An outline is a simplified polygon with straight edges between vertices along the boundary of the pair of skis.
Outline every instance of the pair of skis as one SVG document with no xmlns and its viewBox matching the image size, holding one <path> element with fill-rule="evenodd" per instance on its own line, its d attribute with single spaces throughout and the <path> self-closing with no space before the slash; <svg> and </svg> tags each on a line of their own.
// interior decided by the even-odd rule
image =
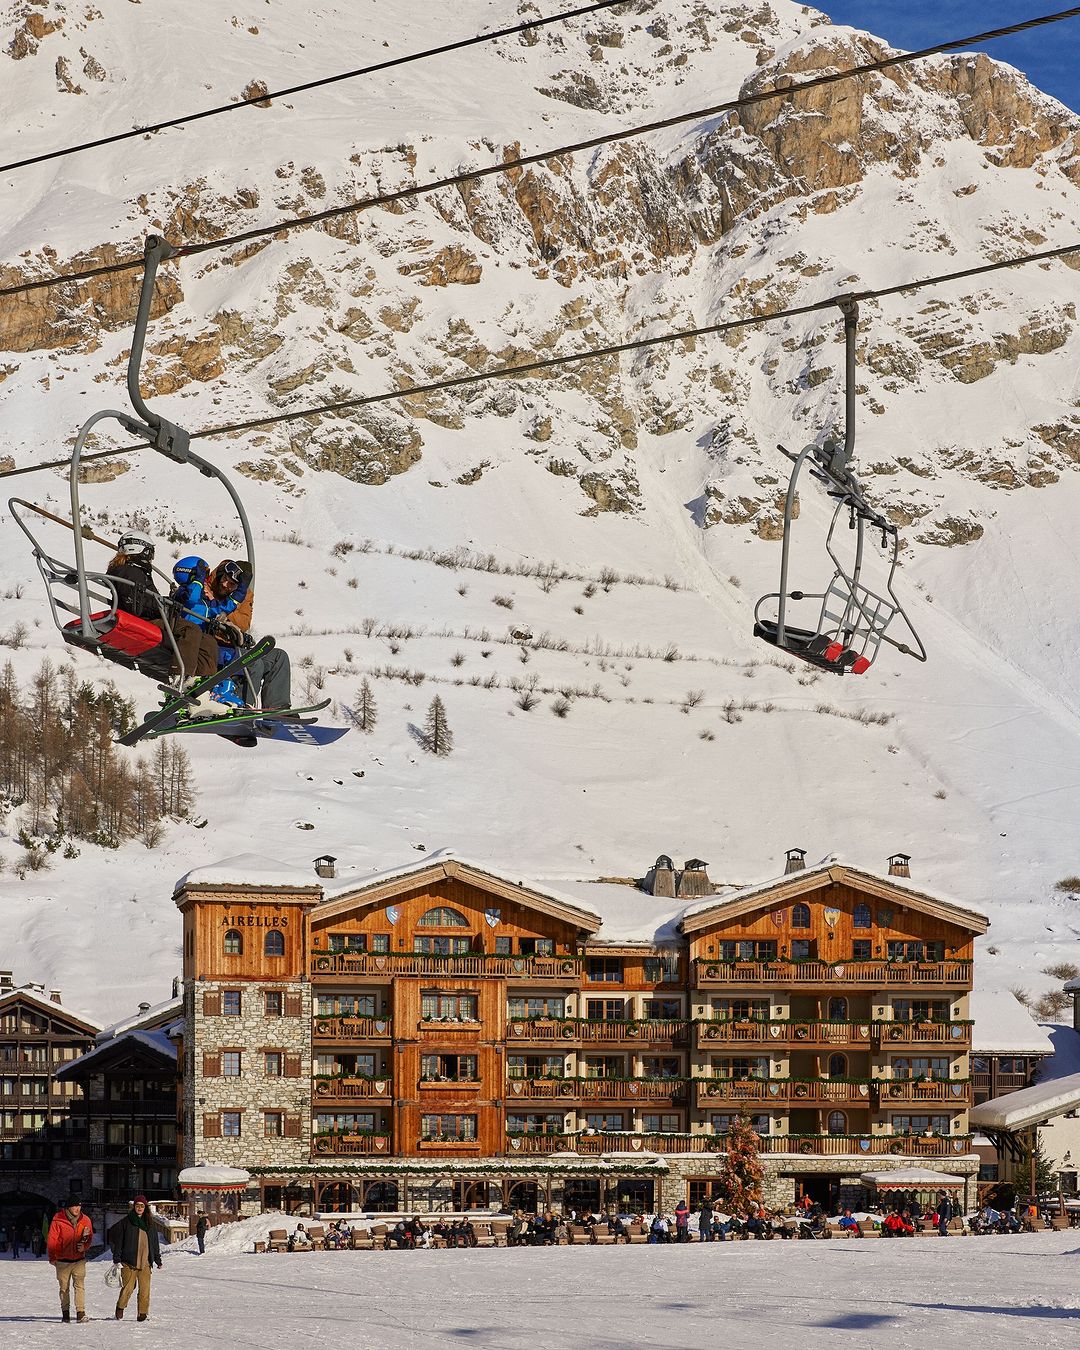
<svg viewBox="0 0 1080 1350">
<path fill-rule="evenodd" d="M 224 736 L 246 747 L 256 746 L 260 739 L 273 739 L 280 742 L 311 745 L 331 743 L 347 733 L 347 728 L 318 728 L 303 720 L 305 714 L 316 713 L 329 706 L 330 698 L 314 705 L 271 711 L 238 708 L 235 712 L 200 718 L 192 716 L 193 705 L 223 679 L 233 676 L 274 648 L 275 639 L 268 635 L 211 674 L 199 680 L 182 694 L 161 686 L 169 696 L 162 708 L 147 715 L 139 725 L 117 739 L 121 745 L 132 746 L 145 739 L 154 739 L 171 734 L 211 733 Z"/>
</svg>

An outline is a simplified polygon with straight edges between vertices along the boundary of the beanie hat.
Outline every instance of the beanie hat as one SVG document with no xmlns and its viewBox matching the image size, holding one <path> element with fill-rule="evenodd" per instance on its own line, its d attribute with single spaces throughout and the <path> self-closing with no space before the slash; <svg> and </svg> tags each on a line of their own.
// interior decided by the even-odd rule
<svg viewBox="0 0 1080 1350">
<path fill-rule="evenodd" d="M 147 1198 L 143 1195 L 140 1194 L 135 1197 L 133 1201 L 133 1205 L 139 1203 L 148 1204 Z"/>
<path fill-rule="evenodd" d="M 83 1203 L 83 1198 L 80 1194 L 71 1193 L 65 1201 L 65 1208 L 69 1209 L 77 1206 L 81 1207 Z"/>
</svg>

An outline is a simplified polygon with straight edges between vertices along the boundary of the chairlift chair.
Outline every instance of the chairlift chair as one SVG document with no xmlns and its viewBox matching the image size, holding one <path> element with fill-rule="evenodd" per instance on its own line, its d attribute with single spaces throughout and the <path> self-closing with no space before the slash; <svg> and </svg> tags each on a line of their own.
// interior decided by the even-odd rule
<svg viewBox="0 0 1080 1350">
<path fill-rule="evenodd" d="M 171 667 L 179 670 L 181 680 L 191 672 L 184 672 L 170 622 L 176 606 L 168 598 L 148 595 L 158 613 L 160 628 L 130 612 L 124 605 L 126 580 L 86 566 L 83 541 L 90 540 L 114 549 L 116 545 L 96 535 L 82 520 L 79 487 L 80 462 L 87 438 L 98 424 L 109 419 L 119 422 L 125 431 L 176 463 L 194 466 L 203 476 L 219 479 L 228 493 L 238 514 L 245 542 L 248 567 L 254 567 L 254 545 L 244 506 L 227 476 L 213 464 L 190 450 L 190 433 L 148 409 L 140 393 L 139 375 L 158 264 L 177 252 L 165 239 L 148 235 L 144 252 L 144 270 L 127 371 L 127 389 L 136 416 L 110 408 L 93 414 L 80 428 L 72 453 L 69 472 L 70 522 L 22 498 L 10 498 L 8 506 L 13 518 L 31 543 L 34 559 L 43 580 L 55 624 L 66 642 L 157 680 L 167 679 Z M 53 557 L 36 537 L 25 516 L 28 511 L 73 530 L 73 558 Z M 157 568 L 152 569 L 165 583 L 166 593 L 172 586 L 172 578 Z M 131 446 L 103 452 L 119 455 L 131 450 Z"/>
<path fill-rule="evenodd" d="M 921 662 L 926 660 L 926 650 L 893 588 L 899 555 L 899 529 L 870 505 L 851 467 L 854 449 L 855 341 L 859 306 L 852 295 L 837 300 L 845 319 L 846 363 L 846 421 L 844 442 L 828 440 L 821 446 L 809 444 L 797 455 L 778 447 L 793 463 L 785 501 L 779 590 L 762 596 L 755 607 L 753 635 L 825 672 L 841 675 L 866 673 L 873 664 L 883 642 Z M 800 473 L 807 464 L 812 475 L 836 502 L 825 541 L 825 550 L 834 571 L 824 591 L 789 590 L 789 573 L 795 504 Z M 868 532 L 880 535 L 880 546 L 887 568 L 883 594 L 869 588 L 862 579 Z M 813 628 L 788 623 L 788 601 L 817 601 L 817 617 Z M 834 537 L 838 522 L 845 514 L 854 538 L 853 556 L 844 562 Z M 886 632 L 897 618 L 905 626 L 914 646 Z"/>
</svg>

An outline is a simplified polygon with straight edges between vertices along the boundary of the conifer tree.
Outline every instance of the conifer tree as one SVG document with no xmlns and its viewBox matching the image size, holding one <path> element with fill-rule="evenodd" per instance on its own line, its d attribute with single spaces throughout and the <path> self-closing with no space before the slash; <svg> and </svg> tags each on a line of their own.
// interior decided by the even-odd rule
<svg viewBox="0 0 1080 1350">
<path fill-rule="evenodd" d="M 719 1183 L 719 1204 L 728 1212 L 744 1211 L 761 1203 L 761 1188 L 764 1172 L 758 1153 L 760 1138 L 753 1129 L 749 1117 L 740 1113 L 731 1123 L 727 1137 L 727 1156 L 724 1170 Z"/>
<path fill-rule="evenodd" d="M 356 695 L 356 705 L 353 712 L 354 725 L 363 732 L 370 733 L 374 730 L 377 720 L 377 707 L 373 692 L 369 681 L 365 677 Z"/>
<path fill-rule="evenodd" d="M 440 697 L 436 695 L 429 706 L 425 726 L 425 748 L 435 754 L 441 756 L 450 754 L 453 746 L 453 736 L 446 719 L 446 710 Z"/>
</svg>

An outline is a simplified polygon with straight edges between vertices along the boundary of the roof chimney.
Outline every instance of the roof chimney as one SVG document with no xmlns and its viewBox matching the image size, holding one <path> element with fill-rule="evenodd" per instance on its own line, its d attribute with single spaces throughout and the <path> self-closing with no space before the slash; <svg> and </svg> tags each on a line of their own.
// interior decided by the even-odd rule
<svg viewBox="0 0 1080 1350">
<path fill-rule="evenodd" d="M 675 873 L 673 861 L 668 855 L 660 855 L 656 860 L 648 878 L 647 889 L 651 895 L 664 898 L 674 898 L 676 892 Z"/>
<path fill-rule="evenodd" d="M 336 857 L 329 855 L 321 855 L 314 860 L 314 865 L 316 873 L 320 878 L 333 879 L 336 877 Z"/>
<path fill-rule="evenodd" d="M 0 990 L 9 990 L 13 988 L 13 972 L 9 970 L 0 970 Z"/>
<path fill-rule="evenodd" d="M 174 976 L 172 981 L 171 996 L 174 999 L 180 996 L 181 989 L 181 976 Z"/>
<path fill-rule="evenodd" d="M 789 848 L 786 853 L 785 869 L 785 875 L 793 873 L 801 870 L 805 870 L 805 860 L 806 850 L 801 848 Z"/>
<path fill-rule="evenodd" d="M 707 862 L 693 857 L 685 863 L 683 872 L 679 875 L 677 885 L 677 897 L 682 898 L 694 898 L 708 896 L 713 893 L 711 883 L 707 873 Z"/>
<path fill-rule="evenodd" d="M 890 856 L 888 860 L 888 872 L 889 876 L 910 877 L 910 856 L 901 852 Z"/>
<path fill-rule="evenodd" d="M 51 1001 L 58 1005 L 62 1004 L 61 991 L 58 989 L 54 989 L 50 991 L 50 997 Z"/>
</svg>

